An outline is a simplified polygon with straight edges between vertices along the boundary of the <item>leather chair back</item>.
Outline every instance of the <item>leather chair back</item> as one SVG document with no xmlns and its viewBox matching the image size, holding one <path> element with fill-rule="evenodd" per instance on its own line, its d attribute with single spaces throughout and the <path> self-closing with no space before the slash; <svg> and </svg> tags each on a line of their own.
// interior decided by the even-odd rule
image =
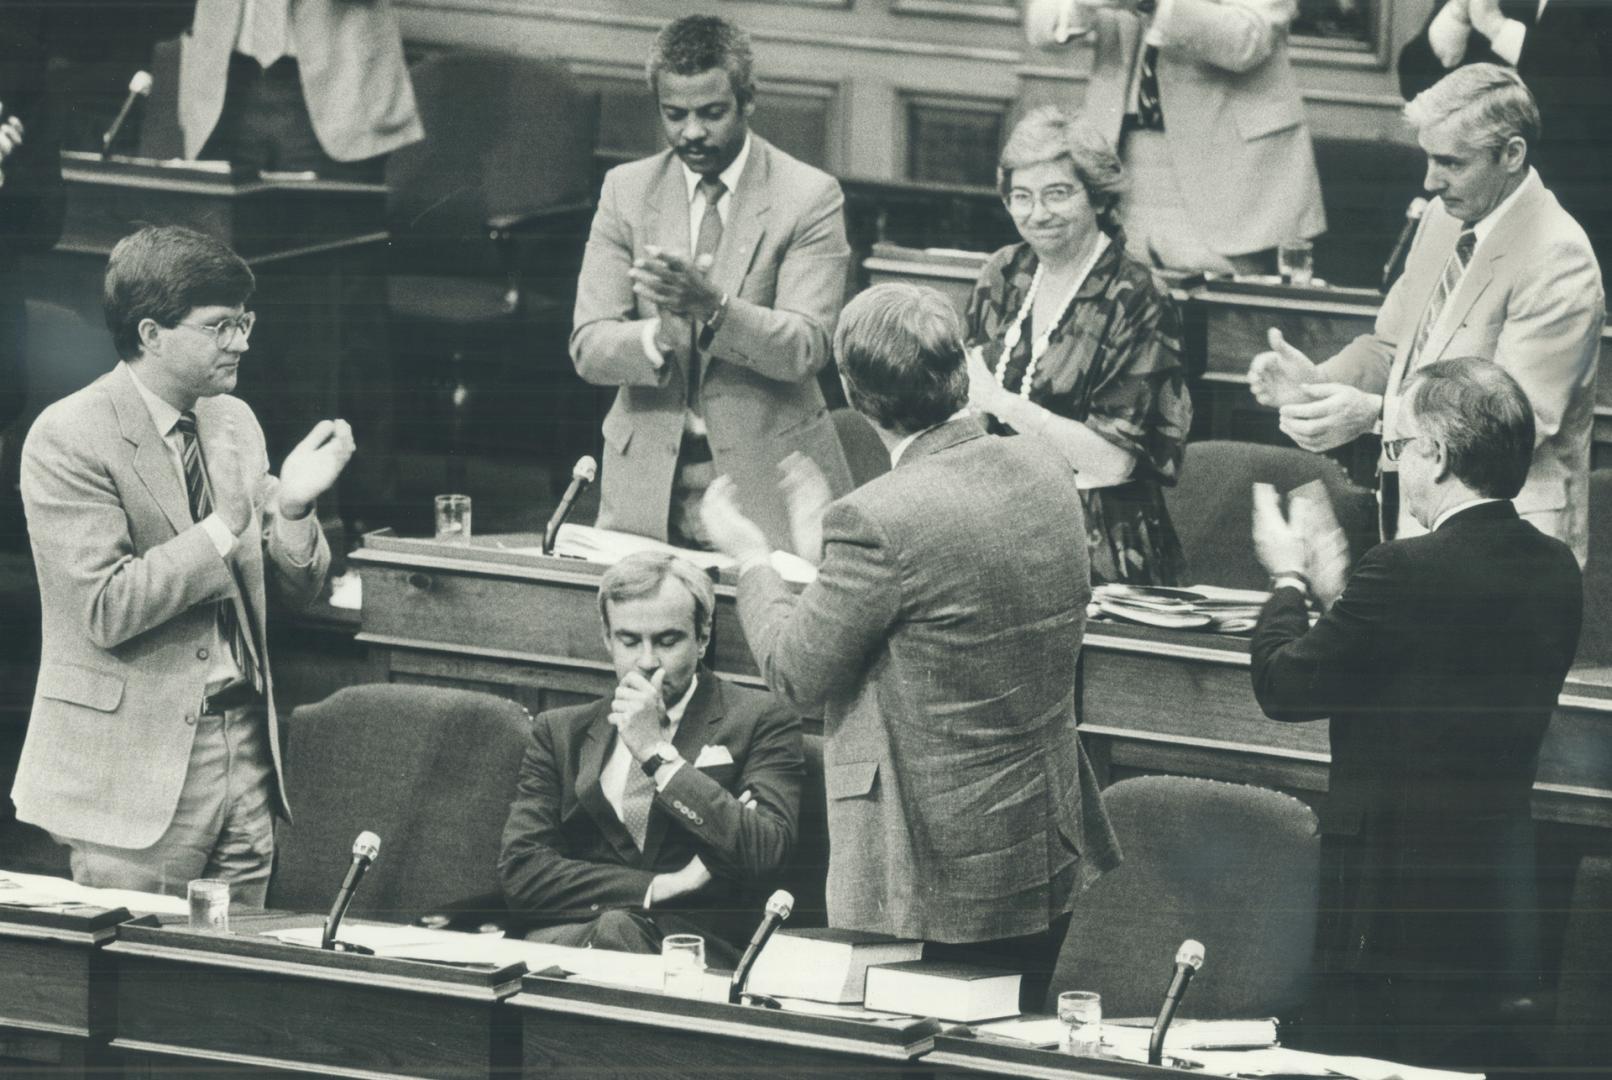
<svg viewBox="0 0 1612 1080">
<path fill-rule="evenodd" d="M 269 889 L 269 907 L 297 911 L 326 911 L 350 862 L 353 839 L 366 828 L 381 837 L 381 851 L 355 896 L 349 915 L 404 922 L 466 895 L 499 893 L 496 860 L 532 721 L 524 708 L 512 701 L 482 693 L 438 687 L 376 684 L 344 688 L 321 702 L 297 708 L 290 717 L 284 749 L 285 776 L 294 823 L 280 822 L 276 870 Z"/>
<path fill-rule="evenodd" d="M 1105 805 L 1124 852 L 1124 862 L 1078 896 L 1048 996 L 1048 1011 L 1055 1011 L 1057 993 L 1068 989 L 1098 990 L 1106 1016 L 1155 1016 L 1172 973 L 1175 954 L 1183 939 L 1196 939 L 1205 946 L 1206 962 L 1187 992 L 1178 1015 L 1223 1018 L 1293 1016 L 1308 994 L 1317 919 L 1319 880 L 1319 836 L 1316 816 L 1306 804 L 1274 790 L 1195 778 L 1150 775 L 1118 782 L 1104 792 Z"/>
</svg>

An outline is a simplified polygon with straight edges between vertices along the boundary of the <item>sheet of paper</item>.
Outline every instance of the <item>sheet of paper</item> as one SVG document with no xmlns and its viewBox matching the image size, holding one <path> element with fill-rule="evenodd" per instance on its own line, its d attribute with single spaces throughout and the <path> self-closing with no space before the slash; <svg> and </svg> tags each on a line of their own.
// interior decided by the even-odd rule
<svg viewBox="0 0 1612 1080">
<path fill-rule="evenodd" d="M 1056 1017 L 1023 1017 L 975 1026 L 979 1033 L 1013 1039 L 1037 1046 L 1054 1046 L 1062 1042 L 1063 1026 Z"/>
<path fill-rule="evenodd" d="M 643 551 L 649 551 L 676 554 L 705 569 L 729 570 L 734 566 L 734 560 L 723 553 L 679 548 L 667 543 L 638 535 L 569 523 L 561 525 L 556 537 L 555 552 L 556 556 L 577 558 L 610 566 L 628 555 Z M 770 561 L 772 566 L 785 580 L 799 584 L 807 584 L 816 579 L 817 570 L 812 564 L 790 552 L 773 551 Z M 541 555 L 541 547 L 518 547 L 505 549 L 525 554 Z"/>
<path fill-rule="evenodd" d="M 1392 1076 L 1408 1080 L 1481 1080 L 1482 1074 L 1465 1073 L 1415 1067 L 1370 1058 L 1333 1056 L 1277 1047 L 1242 1051 L 1185 1051 L 1175 1054 L 1178 1058 L 1201 1065 L 1209 1072 L 1226 1076 L 1255 1077 L 1274 1075 L 1310 1075 L 1320 1077 L 1346 1076 L 1361 1080 L 1389 1080 Z"/>
<path fill-rule="evenodd" d="M 80 885 L 68 879 L 0 870 L 0 904 L 39 907 L 78 905 L 110 909 L 124 906 L 133 914 L 188 914 L 188 903 L 185 898 L 115 889 L 98 889 Z"/>
</svg>

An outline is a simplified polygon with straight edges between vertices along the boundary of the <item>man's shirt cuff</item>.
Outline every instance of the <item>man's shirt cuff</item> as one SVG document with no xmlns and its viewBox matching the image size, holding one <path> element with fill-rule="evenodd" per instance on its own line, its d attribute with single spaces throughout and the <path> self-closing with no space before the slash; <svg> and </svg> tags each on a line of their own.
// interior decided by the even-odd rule
<svg viewBox="0 0 1612 1080">
<path fill-rule="evenodd" d="M 1434 18 L 1427 31 L 1430 46 L 1435 56 L 1446 69 L 1452 69 L 1459 64 L 1467 49 L 1471 28 L 1468 23 L 1454 14 L 1451 5 L 1447 4 Z"/>
<path fill-rule="evenodd" d="M 656 344 L 655 339 L 660 326 L 660 321 L 658 317 L 647 320 L 643 325 L 641 333 L 641 342 L 644 353 L 654 370 L 659 371 L 665 364 L 665 357 Z"/>
<path fill-rule="evenodd" d="M 233 551 L 237 542 L 237 538 L 222 521 L 218 514 L 214 512 L 203 519 L 200 525 L 207 534 L 220 558 L 227 559 Z"/>
</svg>

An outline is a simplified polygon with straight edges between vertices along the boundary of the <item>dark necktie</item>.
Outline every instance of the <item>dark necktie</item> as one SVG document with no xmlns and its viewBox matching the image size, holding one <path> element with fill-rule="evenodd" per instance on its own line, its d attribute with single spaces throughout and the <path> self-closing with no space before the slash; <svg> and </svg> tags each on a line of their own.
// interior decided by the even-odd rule
<svg viewBox="0 0 1612 1080">
<path fill-rule="evenodd" d="M 719 178 L 701 178 L 696 190 L 704 197 L 704 212 L 700 223 L 694 252 L 696 260 L 705 255 L 714 256 L 723 235 L 723 223 L 719 211 L 719 202 L 728 189 Z M 696 414 L 700 413 L 698 392 L 701 373 L 701 360 L 699 342 L 701 327 L 695 326 L 693 332 L 688 361 L 687 402 L 689 409 Z"/>
<path fill-rule="evenodd" d="M 1141 67 L 1138 90 L 1137 127 L 1143 130 L 1164 130 L 1164 121 L 1158 81 L 1157 66 L 1159 51 L 1157 46 L 1149 44 L 1144 47 L 1141 59 Z"/>
<path fill-rule="evenodd" d="M 193 520 L 199 522 L 211 514 L 213 510 L 200 449 L 196 418 L 193 412 L 187 411 L 181 414 L 173 428 L 182 436 L 182 461 L 190 510 Z M 244 628 L 237 617 L 233 601 L 225 600 L 216 605 L 219 631 L 241 673 L 257 692 L 262 693 L 264 686 L 261 674 L 255 662 Z"/>
</svg>

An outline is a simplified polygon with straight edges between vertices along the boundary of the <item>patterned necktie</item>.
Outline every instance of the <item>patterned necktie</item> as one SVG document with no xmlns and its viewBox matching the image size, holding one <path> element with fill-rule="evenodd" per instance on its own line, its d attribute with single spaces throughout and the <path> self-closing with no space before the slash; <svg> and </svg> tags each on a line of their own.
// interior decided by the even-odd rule
<svg viewBox="0 0 1612 1080">
<path fill-rule="evenodd" d="M 723 223 L 719 211 L 719 202 L 728 189 L 719 178 L 701 178 L 696 189 L 704 198 L 704 212 L 701 219 L 695 246 L 695 258 L 705 255 L 714 256 L 723 235 Z M 701 373 L 701 359 L 698 345 L 700 328 L 695 326 L 689 354 L 687 388 L 687 406 L 695 415 L 700 412 L 698 392 Z"/>
<path fill-rule="evenodd" d="M 654 780 L 633 760 L 628 767 L 626 780 L 621 799 L 621 820 L 638 848 L 642 852 L 646 843 L 648 823 L 655 791 Z"/>
<path fill-rule="evenodd" d="M 250 45 L 251 54 L 264 69 L 268 68 L 286 54 L 289 35 L 288 21 L 290 0 L 255 0 L 251 5 Z"/>
<path fill-rule="evenodd" d="M 173 429 L 182 436 L 182 461 L 190 510 L 194 521 L 201 521 L 212 513 L 212 502 L 207 489 L 205 472 L 200 449 L 196 417 L 192 411 L 182 412 Z M 242 625 L 237 617 L 233 601 L 226 600 L 216 604 L 219 634 L 225 641 L 238 668 L 259 694 L 263 692 L 264 684 Z"/>
<path fill-rule="evenodd" d="M 1157 65 L 1159 50 L 1157 46 L 1149 44 L 1143 49 L 1138 91 L 1137 126 L 1143 130 L 1164 130 L 1164 121 L 1157 74 Z"/>
<path fill-rule="evenodd" d="M 1460 282 L 1475 250 L 1476 238 L 1474 231 L 1468 228 L 1460 234 L 1454 252 L 1447 260 L 1440 278 L 1430 298 L 1408 359 L 1407 374 L 1416 366 L 1433 327 L 1436 323 L 1444 305 Z"/>
</svg>

